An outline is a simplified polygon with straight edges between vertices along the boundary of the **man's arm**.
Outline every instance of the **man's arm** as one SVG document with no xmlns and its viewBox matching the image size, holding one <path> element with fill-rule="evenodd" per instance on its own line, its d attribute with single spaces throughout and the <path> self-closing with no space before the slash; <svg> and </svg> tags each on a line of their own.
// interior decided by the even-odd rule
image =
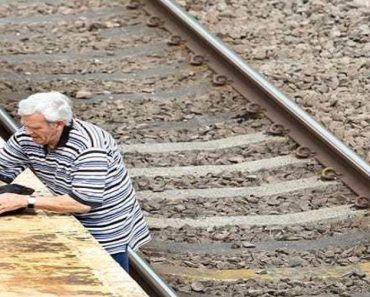
<svg viewBox="0 0 370 297">
<path fill-rule="evenodd" d="M 45 210 L 58 212 L 63 213 L 87 213 L 91 208 L 90 206 L 83 204 L 73 199 L 69 195 L 65 194 L 66 195 L 54 196 L 46 196 L 48 197 L 38 196 L 36 197 L 35 208 Z M 27 202 L 29 196 L 9 193 L 0 194 L 0 214 L 5 212 L 22 208 L 27 206 Z"/>
<path fill-rule="evenodd" d="M 0 150 L 0 180 L 6 183 L 10 183 L 23 171 L 29 166 L 29 162 L 28 158 L 24 152 L 23 148 L 20 143 L 23 140 L 28 137 L 20 130 L 13 134 L 10 138 L 4 145 Z"/>
</svg>

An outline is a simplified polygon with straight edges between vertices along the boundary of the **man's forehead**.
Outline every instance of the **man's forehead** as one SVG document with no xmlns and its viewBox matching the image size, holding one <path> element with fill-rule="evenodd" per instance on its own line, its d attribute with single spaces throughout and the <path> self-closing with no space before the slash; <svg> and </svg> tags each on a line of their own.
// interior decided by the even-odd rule
<svg viewBox="0 0 370 297">
<path fill-rule="evenodd" d="M 42 124 L 47 122 L 44 116 L 40 113 L 36 113 L 29 115 L 25 115 L 21 116 L 21 121 L 22 123 L 31 124 Z"/>
</svg>

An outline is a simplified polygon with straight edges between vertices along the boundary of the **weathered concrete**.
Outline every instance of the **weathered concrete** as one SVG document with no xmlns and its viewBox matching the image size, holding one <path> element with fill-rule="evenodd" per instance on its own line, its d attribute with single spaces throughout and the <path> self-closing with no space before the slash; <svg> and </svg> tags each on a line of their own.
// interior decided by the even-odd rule
<svg viewBox="0 0 370 297">
<path fill-rule="evenodd" d="M 75 51 L 70 51 L 65 53 L 49 54 L 29 54 L 7 55 L 2 55 L 0 60 L 15 64 L 27 62 L 52 62 L 68 60 L 79 60 L 102 59 L 106 59 L 103 61 L 108 63 L 110 59 L 115 59 L 115 60 L 124 58 L 141 56 L 150 53 L 158 53 L 163 52 L 168 49 L 168 44 L 164 43 L 159 43 L 147 45 L 143 45 L 139 47 L 128 47 L 120 49 L 115 51 L 113 56 L 108 54 L 105 52 L 100 52 L 93 51 L 82 53 Z"/>
<path fill-rule="evenodd" d="M 192 198 L 197 198 L 220 199 L 226 197 L 236 197 L 253 195 L 257 196 L 282 194 L 312 188 L 321 188 L 337 184 L 339 183 L 335 181 L 324 182 L 315 177 L 311 177 L 305 179 L 293 180 L 268 184 L 264 184 L 260 186 L 252 187 L 215 188 L 201 189 L 172 190 L 169 190 L 161 192 L 143 191 L 138 191 L 138 197 L 141 199 L 146 199 L 151 200 L 155 199 L 160 200 L 164 199 L 169 200 L 180 200 Z"/>
<path fill-rule="evenodd" d="M 182 151 L 209 150 L 219 150 L 234 147 L 247 145 L 264 142 L 265 141 L 283 141 L 287 139 L 284 137 L 274 137 L 267 135 L 263 132 L 252 134 L 234 136 L 221 139 L 199 142 L 188 142 L 166 143 L 154 143 L 142 144 L 122 145 L 121 147 L 124 153 L 130 152 L 147 153 L 160 153 Z"/>
<path fill-rule="evenodd" d="M 168 167 L 131 168 L 129 170 L 130 176 L 134 177 L 139 176 L 156 177 L 154 176 L 169 177 L 177 177 L 186 175 L 197 176 L 204 176 L 208 174 L 214 174 L 227 173 L 236 171 L 253 173 L 254 172 L 291 165 L 308 163 L 312 160 L 306 159 L 299 159 L 293 156 L 280 156 L 272 158 L 252 161 L 229 165 L 215 165 L 193 166 Z"/>
<path fill-rule="evenodd" d="M 152 228 L 167 228 L 165 227 L 180 228 L 187 225 L 193 228 L 203 228 L 224 227 L 230 225 L 235 225 L 243 227 L 258 226 L 281 225 L 291 225 L 322 222 L 339 221 L 358 216 L 363 216 L 369 212 L 366 210 L 353 210 L 347 205 L 339 206 L 328 208 L 322 208 L 318 210 L 314 210 L 302 212 L 279 215 L 262 215 L 240 216 L 218 217 L 219 216 L 195 219 L 184 218 L 186 219 L 148 217 L 147 220 Z"/>
<path fill-rule="evenodd" d="M 317 267 L 311 267 L 310 269 L 294 268 L 272 268 L 264 269 L 264 273 L 260 273 L 260 269 L 240 269 L 218 270 L 199 268 L 192 268 L 178 267 L 174 270 L 172 266 L 162 264 L 154 263 L 153 266 L 160 274 L 164 275 L 180 277 L 191 282 L 194 280 L 200 281 L 213 280 L 228 282 L 251 279 L 269 280 L 272 281 L 282 279 L 289 279 L 294 280 L 307 279 L 311 277 L 328 278 L 327 277 L 340 279 L 345 275 L 353 273 L 353 271 L 358 271 L 370 276 L 370 262 L 364 262 L 360 264 L 339 267 L 330 265 L 324 265 Z"/>
<path fill-rule="evenodd" d="M 331 247 L 351 247 L 361 243 L 366 244 L 370 242 L 369 232 L 355 232 L 345 234 L 335 235 L 331 237 L 320 238 L 316 240 L 304 240 L 292 241 L 272 240 L 261 242 L 253 242 L 254 247 L 245 247 L 235 248 L 233 243 L 196 243 L 166 242 L 158 240 L 153 240 L 145 246 L 145 249 L 150 249 L 150 251 L 156 251 L 179 254 L 193 253 L 218 254 L 222 255 L 225 254 L 239 254 L 245 251 L 257 252 L 260 251 L 274 251 L 277 249 L 297 250 L 297 251 L 325 249 Z"/>
</svg>

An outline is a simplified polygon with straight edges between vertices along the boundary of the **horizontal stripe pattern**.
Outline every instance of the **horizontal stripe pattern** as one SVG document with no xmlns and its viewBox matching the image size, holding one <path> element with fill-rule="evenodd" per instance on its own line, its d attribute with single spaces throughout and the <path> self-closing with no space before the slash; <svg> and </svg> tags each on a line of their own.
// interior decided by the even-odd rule
<svg viewBox="0 0 370 297">
<path fill-rule="evenodd" d="M 52 150 L 46 150 L 44 146 L 34 143 L 22 127 L 11 137 L 0 152 L 0 179 L 8 181 L 12 180 L 26 168 L 31 168 L 37 176 L 53 194 L 58 195 L 68 194 L 77 201 L 92 207 L 90 212 L 83 214 L 73 214 L 103 246 L 111 254 L 122 252 L 127 244 L 133 249 L 137 249 L 142 244 L 150 240 L 150 235 L 129 176 L 119 149 L 115 141 L 111 135 L 102 129 L 92 124 L 74 119 L 68 135 L 63 132 L 61 145 Z"/>
</svg>

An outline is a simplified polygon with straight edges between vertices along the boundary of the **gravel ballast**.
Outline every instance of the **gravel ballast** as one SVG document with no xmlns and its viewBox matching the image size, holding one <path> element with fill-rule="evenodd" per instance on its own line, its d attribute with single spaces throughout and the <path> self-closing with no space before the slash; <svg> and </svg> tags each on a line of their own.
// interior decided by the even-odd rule
<svg viewBox="0 0 370 297">
<path fill-rule="evenodd" d="M 370 86 L 370 4 L 369 0 L 360 0 L 348 1 L 344 0 L 324 1 L 319 0 L 309 1 L 303 0 L 297 1 L 289 0 L 263 1 L 253 0 L 249 1 L 221 0 L 210 1 L 206 0 L 177 0 L 183 7 L 201 23 L 235 51 L 249 64 L 261 73 L 271 82 L 312 115 L 321 123 L 362 157 L 369 162 L 370 110 L 369 96 Z"/>
</svg>

